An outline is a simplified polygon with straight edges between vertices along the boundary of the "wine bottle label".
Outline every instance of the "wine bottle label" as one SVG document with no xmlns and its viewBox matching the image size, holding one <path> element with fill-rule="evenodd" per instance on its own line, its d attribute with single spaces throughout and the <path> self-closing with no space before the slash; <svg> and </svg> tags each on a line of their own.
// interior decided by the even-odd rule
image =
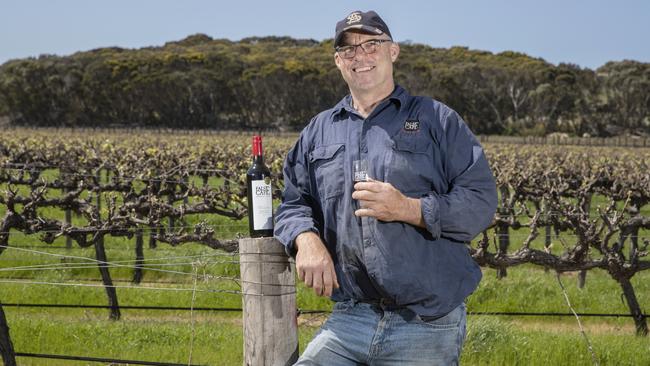
<svg viewBox="0 0 650 366">
<path fill-rule="evenodd" d="M 252 190 L 252 201 L 253 223 L 253 230 L 268 230 L 273 229 L 272 200 L 272 190 L 270 182 L 266 184 L 265 180 L 253 180 L 251 188 Z"/>
</svg>

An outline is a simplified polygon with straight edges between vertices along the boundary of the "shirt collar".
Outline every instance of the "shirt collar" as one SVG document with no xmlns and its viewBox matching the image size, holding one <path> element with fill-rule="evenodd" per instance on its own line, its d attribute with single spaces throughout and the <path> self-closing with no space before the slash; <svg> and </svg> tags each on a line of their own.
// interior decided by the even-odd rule
<svg viewBox="0 0 650 366">
<path fill-rule="evenodd" d="M 408 92 L 401 86 L 396 84 L 394 89 L 387 99 L 397 103 L 399 108 L 406 104 L 409 97 Z M 336 116 L 345 111 L 349 113 L 356 113 L 355 109 L 352 106 L 352 98 L 350 94 L 348 94 L 335 105 L 334 109 L 333 116 Z"/>
</svg>

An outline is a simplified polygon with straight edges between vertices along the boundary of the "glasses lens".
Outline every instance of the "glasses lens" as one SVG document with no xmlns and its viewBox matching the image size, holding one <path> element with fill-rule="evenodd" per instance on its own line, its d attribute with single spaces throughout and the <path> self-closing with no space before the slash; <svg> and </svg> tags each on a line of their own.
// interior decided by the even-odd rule
<svg viewBox="0 0 650 366">
<path fill-rule="evenodd" d="M 355 46 L 342 46 L 344 47 L 339 47 L 337 52 L 343 57 L 346 58 L 350 58 L 354 57 L 355 51 Z"/>
<path fill-rule="evenodd" d="M 360 45 L 364 51 L 364 52 L 368 54 L 376 52 L 379 42 L 374 40 L 370 40 L 372 41 L 368 41 L 361 44 Z"/>
<path fill-rule="evenodd" d="M 383 42 L 387 42 L 387 40 L 370 40 L 357 45 L 344 46 L 337 48 L 337 52 L 344 58 L 349 59 L 353 58 L 355 56 L 357 47 L 361 47 L 366 54 L 371 54 L 377 51 L 378 46 Z"/>
</svg>

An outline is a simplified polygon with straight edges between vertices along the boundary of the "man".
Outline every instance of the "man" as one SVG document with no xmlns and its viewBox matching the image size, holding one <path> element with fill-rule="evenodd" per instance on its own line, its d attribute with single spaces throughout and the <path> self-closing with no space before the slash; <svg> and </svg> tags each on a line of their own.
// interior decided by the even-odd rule
<svg viewBox="0 0 650 366">
<path fill-rule="evenodd" d="M 331 316 L 305 350 L 297 365 L 457 365 L 465 335 L 465 298 L 476 288 L 481 277 L 480 269 L 471 258 L 465 244 L 490 224 L 496 208 L 497 199 L 495 183 L 481 146 L 457 113 L 431 98 L 411 96 L 393 81 L 393 65 L 401 51 L 384 22 L 374 11 L 354 11 L 336 25 L 334 61 L 351 92 L 335 106 L 315 116 L 287 155 L 284 167 L 285 188 L 283 202 L 277 211 L 276 236 L 296 258 L 296 266 L 300 278 L 319 295 L 330 296 L 336 303 Z M 368 180 L 354 184 L 354 161 L 366 161 Z"/>
</svg>

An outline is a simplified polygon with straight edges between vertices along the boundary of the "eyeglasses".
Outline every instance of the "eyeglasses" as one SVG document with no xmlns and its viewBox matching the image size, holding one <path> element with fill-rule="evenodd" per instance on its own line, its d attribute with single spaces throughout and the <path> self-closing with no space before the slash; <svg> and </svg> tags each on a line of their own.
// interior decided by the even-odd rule
<svg viewBox="0 0 650 366">
<path fill-rule="evenodd" d="M 380 45 L 385 42 L 392 42 L 392 40 L 380 39 L 372 39 L 359 44 L 353 45 L 340 46 L 335 48 L 336 52 L 343 58 L 347 59 L 351 59 L 355 56 L 357 47 L 361 47 L 366 54 L 370 54 L 375 53 Z"/>
</svg>

